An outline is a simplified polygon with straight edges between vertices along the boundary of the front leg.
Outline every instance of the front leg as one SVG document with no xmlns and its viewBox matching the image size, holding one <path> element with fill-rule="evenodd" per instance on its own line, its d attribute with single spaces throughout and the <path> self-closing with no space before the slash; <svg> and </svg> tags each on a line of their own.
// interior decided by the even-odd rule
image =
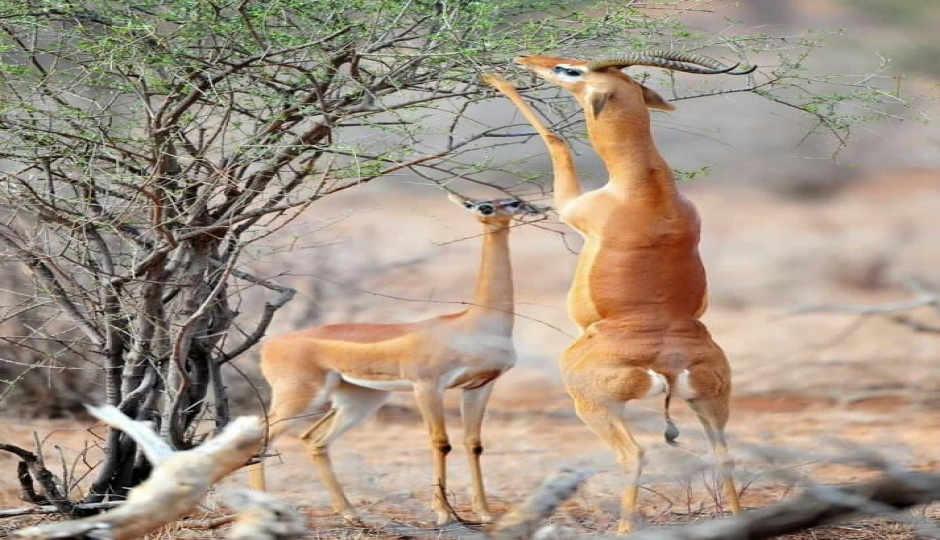
<svg viewBox="0 0 940 540">
<path fill-rule="evenodd" d="M 437 515 L 437 525 L 443 525 L 450 523 L 456 517 L 446 498 L 446 456 L 451 451 L 451 447 L 446 430 L 443 402 L 443 390 L 433 383 L 417 383 L 414 388 L 416 403 L 428 429 L 434 464 L 434 479 L 432 501 L 432 508 Z"/>
<path fill-rule="evenodd" d="M 511 100 L 536 131 L 547 147 L 553 164 L 554 179 L 553 188 L 556 209 L 561 212 L 582 193 L 580 182 L 573 160 L 570 149 L 565 141 L 554 134 L 548 129 L 530 106 L 524 101 L 516 88 L 501 76 L 496 74 L 483 74 L 483 81 L 492 86 Z"/>
<path fill-rule="evenodd" d="M 461 413 L 463 422 L 464 440 L 468 456 L 472 483 L 472 508 L 482 522 L 487 523 L 493 521 L 493 516 L 490 510 L 486 499 L 480 460 L 483 450 L 481 435 L 482 423 L 486 406 L 494 385 L 492 381 L 480 387 L 465 390 L 462 395 L 461 404 Z"/>
</svg>

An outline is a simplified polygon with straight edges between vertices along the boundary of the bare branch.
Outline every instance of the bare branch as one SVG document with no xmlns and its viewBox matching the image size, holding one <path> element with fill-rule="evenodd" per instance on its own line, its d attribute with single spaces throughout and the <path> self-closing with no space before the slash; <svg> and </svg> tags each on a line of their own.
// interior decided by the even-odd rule
<svg viewBox="0 0 940 540">
<path fill-rule="evenodd" d="M 885 315 L 897 312 L 928 306 L 933 306 L 940 314 L 940 295 L 930 291 L 920 280 L 910 278 L 904 281 L 906 287 L 917 295 L 913 299 L 906 301 L 867 305 L 822 305 L 797 307 L 789 311 L 790 314 L 821 313 L 847 313 L 867 315 Z M 917 331 L 933 332 L 934 328 L 911 320 L 902 316 L 895 316 L 891 318 L 899 323 L 910 327 Z"/>
<path fill-rule="evenodd" d="M 4 225 L 0 230 L 0 242 L 20 255 L 22 260 L 46 289 L 49 295 L 73 320 L 85 334 L 92 343 L 101 346 L 105 340 L 98 330 L 71 299 L 69 294 L 61 284 L 56 276 L 45 262 L 34 252 L 20 245 L 16 240 L 16 236 Z"/>
<path fill-rule="evenodd" d="M 16 508 L 0 510 L 0 519 L 4 518 L 24 516 L 25 515 L 43 515 L 62 514 L 62 512 L 57 506 L 44 505 L 42 506 L 36 506 L 20 508 Z M 76 512 L 98 511 L 113 508 L 125 503 L 122 501 L 108 501 L 110 502 L 93 503 L 75 504 L 73 508 Z"/>
<path fill-rule="evenodd" d="M 50 502 L 61 514 L 70 515 L 75 511 L 75 504 L 68 500 L 67 495 L 62 493 L 52 473 L 44 465 L 39 454 L 33 453 L 14 445 L 0 444 L 0 450 L 15 454 L 21 459 L 29 473 L 29 476 L 19 475 L 23 494 L 36 495 L 30 483 L 30 478 L 38 482 L 42 490 L 44 498 L 41 502 Z"/>
<path fill-rule="evenodd" d="M 790 314 L 823 313 L 842 313 L 865 314 L 883 314 L 936 304 L 939 301 L 936 295 L 931 294 L 919 296 L 908 301 L 881 304 L 863 305 L 849 305 L 843 304 L 804 306 L 795 308 L 789 311 Z"/>
<path fill-rule="evenodd" d="M 279 293 L 279 297 L 272 301 L 264 303 L 262 315 L 253 332 L 247 336 L 241 344 L 232 350 L 225 352 L 219 363 L 225 363 L 239 356 L 262 339 L 270 324 L 276 311 L 288 303 L 295 295 L 297 291 L 292 288 L 279 285 L 269 280 L 254 276 L 247 272 L 233 268 L 232 274 L 240 279 L 259 285 Z"/>
<path fill-rule="evenodd" d="M 557 506 L 573 493 L 573 487 L 584 478 L 569 475 L 561 481 L 549 480 L 517 510 L 513 510 L 504 518 L 518 514 L 524 518 L 511 520 L 520 526 L 500 528 L 501 519 L 487 534 L 487 538 L 520 540 L 534 538 L 594 540 L 608 539 L 621 540 L 725 540 L 731 538 L 743 540 L 761 540 L 843 520 L 872 515 L 888 514 L 940 500 L 940 473 L 890 470 L 880 478 L 864 483 L 840 486 L 814 486 L 793 499 L 749 511 L 735 517 L 705 521 L 685 526 L 645 530 L 628 535 L 595 537 L 579 535 L 552 526 L 533 533 L 535 518 L 543 519 L 551 514 Z"/>
<path fill-rule="evenodd" d="M 26 540 L 42 540 L 75 536 L 91 535 L 119 540 L 129 540 L 143 535 L 179 518 L 192 509 L 205 495 L 212 484 L 242 465 L 260 449 L 263 431 L 258 417 L 242 417 L 235 420 L 215 438 L 197 448 L 182 452 L 168 453 L 165 445 L 155 434 L 146 432 L 139 423 L 131 420 L 111 406 L 90 407 L 91 413 L 104 415 L 102 420 L 113 424 L 115 428 L 127 430 L 143 447 L 149 447 L 148 455 L 153 455 L 160 460 L 149 479 L 132 490 L 126 503 L 105 513 L 84 519 L 26 527 L 12 533 L 11 538 Z"/>
</svg>

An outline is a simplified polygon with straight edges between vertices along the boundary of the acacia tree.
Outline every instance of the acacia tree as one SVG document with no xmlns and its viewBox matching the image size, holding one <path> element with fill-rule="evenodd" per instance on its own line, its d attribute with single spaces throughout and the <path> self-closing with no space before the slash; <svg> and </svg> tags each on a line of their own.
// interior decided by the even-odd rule
<svg viewBox="0 0 940 540">
<path fill-rule="evenodd" d="M 509 59 L 523 50 L 581 52 L 635 49 L 657 44 L 692 49 L 712 48 L 725 58 L 741 59 L 782 42 L 769 37 L 697 34 L 677 22 L 684 2 L 603 2 L 592 8 L 560 1 L 294 0 L 238 1 L 168 0 L 116 1 L 0 0 L 0 154 L 4 179 L 0 188 L 0 249 L 7 266 L 24 269 L 31 283 L 5 317 L 31 317 L 27 334 L 5 338 L 32 349 L 36 366 L 46 361 L 49 351 L 36 343 L 56 343 L 58 354 L 76 357 L 103 374 L 100 394 L 86 398 L 114 405 L 133 419 L 155 421 L 162 436 L 178 449 L 189 448 L 205 437 L 204 418 L 219 428 L 229 420 L 221 368 L 260 340 L 276 312 L 294 293 L 273 277 L 254 275 L 243 265 L 245 251 L 323 197 L 401 170 L 436 183 L 455 177 L 490 183 L 493 164 L 479 168 L 481 150 L 508 140 L 505 120 L 475 118 L 472 105 L 490 96 L 478 73 L 505 69 Z M 845 115 L 840 108 L 849 98 L 862 97 L 869 104 L 890 95 L 848 81 L 850 93 L 817 95 L 805 90 L 813 80 L 801 71 L 801 61 L 816 44 L 806 41 L 784 50 L 776 63 L 736 89 L 694 88 L 685 97 L 750 91 L 804 112 L 840 138 L 860 115 Z M 150 471 L 130 439 L 113 430 L 106 440 L 106 457 L 85 500 L 92 503 L 106 494 L 122 494 Z M 241 304 L 248 288 L 264 288 L 269 298 L 259 310 Z"/>
</svg>

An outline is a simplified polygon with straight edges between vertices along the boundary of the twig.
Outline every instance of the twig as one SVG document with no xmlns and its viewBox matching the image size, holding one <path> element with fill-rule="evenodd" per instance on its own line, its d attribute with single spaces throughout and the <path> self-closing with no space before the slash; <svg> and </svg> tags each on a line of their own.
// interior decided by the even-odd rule
<svg viewBox="0 0 940 540">
<path fill-rule="evenodd" d="M 902 315 L 896 315 L 890 318 L 891 320 L 916 332 L 940 334 L 940 327 L 930 325 L 923 323 Z"/>
<path fill-rule="evenodd" d="M 920 295 L 911 300 L 891 303 L 866 305 L 829 305 L 801 306 L 790 310 L 789 314 L 822 313 L 841 313 L 864 314 L 885 314 L 935 304 L 938 302 L 938 297 L 932 293 L 928 295 Z"/>
<path fill-rule="evenodd" d="M 905 284 L 907 288 L 916 294 L 915 298 L 907 301 L 879 304 L 865 305 L 829 305 L 801 306 L 790 310 L 789 314 L 822 313 L 886 314 L 926 306 L 936 306 L 940 311 L 940 296 L 930 291 L 918 280 L 912 278 L 907 280 Z"/>
</svg>

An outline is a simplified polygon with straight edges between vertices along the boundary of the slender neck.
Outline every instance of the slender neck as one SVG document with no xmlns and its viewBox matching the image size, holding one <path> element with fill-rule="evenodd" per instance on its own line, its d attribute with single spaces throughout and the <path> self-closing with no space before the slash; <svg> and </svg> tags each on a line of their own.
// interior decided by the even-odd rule
<svg viewBox="0 0 940 540">
<path fill-rule="evenodd" d="M 497 315 L 512 320 L 514 315 L 514 294 L 511 262 L 508 243 L 509 233 L 509 226 L 497 228 L 493 225 L 484 224 L 484 230 L 481 260 L 474 297 L 473 306 L 469 311 L 490 317 Z"/>
<path fill-rule="evenodd" d="M 605 164 L 611 185 L 623 188 L 631 193 L 661 196 L 671 198 L 676 192 L 676 187 L 669 167 L 656 148 L 651 132 L 649 112 L 644 108 L 625 104 L 626 99 L 615 94 L 610 98 L 597 119 L 588 114 L 586 120 L 588 136 L 595 151 Z"/>
</svg>

